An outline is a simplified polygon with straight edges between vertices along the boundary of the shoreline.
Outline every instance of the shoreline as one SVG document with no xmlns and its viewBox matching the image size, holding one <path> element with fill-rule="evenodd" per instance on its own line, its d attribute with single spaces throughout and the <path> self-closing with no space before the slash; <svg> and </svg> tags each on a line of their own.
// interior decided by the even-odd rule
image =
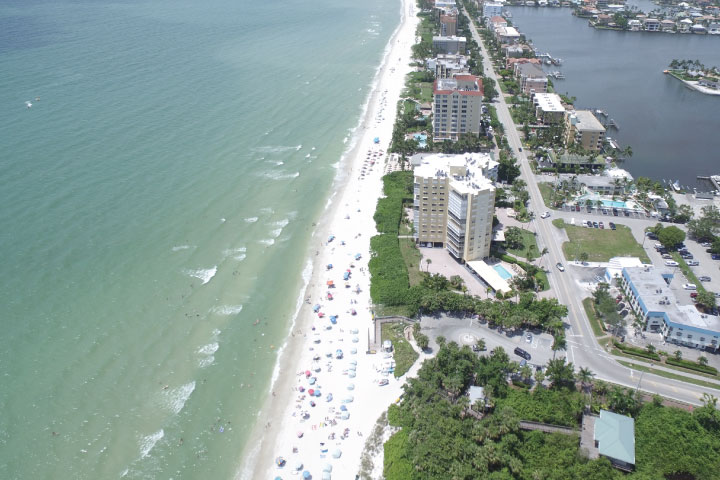
<svg viewBox="0 0 720 480">
<path fill-rule="evenodd" d="M 680 81 L 688 88 L 692 90 L 697 91 L 706 95 L 715 96 L 720 96 L 720 90 L 716 90 L 705 87 L 699 85 L 699 82 L 695 81 L 688 81 L 683 79 L 679 77 L 672 71 L 668 70 L 668 74 L 672 77 Z"/>
<path fill-rule="evenodd" d="M 369 333 L 373 324 L 369 294 L 370 280 L 367 265 L 370 256 L 369 241 L 376 231 L 373 216 L 377 200 L 382 194 L 382 172 L 396 116 L 396 107 L 407 75 L 418 21 L 416 8 L 412 0 L 401 0 L 401 20 L 389 39 L 349 147 L 341 162 L 326 208 L 314 232 L 308 254 L 312 267 L 310 279 L 304 285 L 286 342 L 278 356 L 267 396 L 246 446 L 236 478 L 264 478 L 293 473 L 298 462 L 319 479 L 323 465 L 333 462 L 336 473 L 347 474 L 358 470 L 365 441 L 376 419 L 401 393 L 401 382 L 390 379 L 390 385 L 381 388 L 375 385 L 374 363 L 380 363 L 380 357 L 367 355 Z M 317 388 L 323 387 L 323 397 L 316 398 L 317 406 L 312 408 L 299 387 L 307 388 L 307 377 L 299 374 L 312 366 L 318 381 Z M 351 396 L 355 398 L 344 406 L 349 410 L 349 418 L 325 422 L 333 412 L 340 413 L 341 398 Z M 331 450 L 342 448 L 342 455 L 338 460 L 322 454 L 318 444 L 324 440 Z M 339 315 L 336 325 L 331 325 L 327 317 L 320 319 L 311 308 L 318 303 L 326 315 Z M 332 369 L 332 362 L 348 367 L 354 360 L 357 378 L 348 379 L 348 370 Z M 343 288 L 342 271 L 352 269 L 351 288 Z M 327 279 L 333 279 L 337 287 L 331 290 L 336 298 L 327 301 Z M 276 456 L 283 456 L 289 464 L 280 470 L 274 465 Z M 331 353 L 341 347 L 346 357 L 340 361 Z M 301 407 L 310 414 L 308 419 L 300 418 Z M 326 393 L 333 393 L 334 399 L 327 401 Z M 328 242 L 329 235 L 335 235 L 335 242 Z M 326 265 L 333 263 L 334 268 L 326 271 Z M 358 315 L 348 314 L 354 308 Z M 353 293 L 358 286 L 361 293 Z"/>
</svg>

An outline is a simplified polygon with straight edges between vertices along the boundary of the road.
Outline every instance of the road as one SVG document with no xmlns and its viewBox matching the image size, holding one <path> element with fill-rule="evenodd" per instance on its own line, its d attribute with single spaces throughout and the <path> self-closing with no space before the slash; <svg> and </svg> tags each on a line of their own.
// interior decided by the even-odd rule
<svg viewBox="0 0 720 480">
<path fill-rule="evenodd" d="M 637 388 L 652 394 L 656 393 L 666 397 L 693 404 L 702 404 L 702 393 L 717 394 L 716 390 L 670 379 L 649 373 L 642 374 L 619 364 L 607 353 L 597 341 L 590 327 L 588 319 L 581 303 L 582 297 L 569 272 L 562 272 L 551 266 L 551 272 L 548 276 L 552 291 L 556 294 L 558 301 L 568 307 L 568 325 L 566 329 L 567 346 L 567 359 L 578 367 L 589 368 L 600 379 L 632 388 Z M 514 124 L 504 97 L 500 92 L 499 99 L 495 104 L 499 121 L 503 124 L 509 144 L 518 159 L 521 171 L 521 178 L 526 181 L 532 207 L 536 213 L 546 210 L 535 176 L 532 171 L 525 153 L 520 151 L 522 145 L 520 137 Z M 552 231 L 555 227 L 550 222 L 535 218 L 534 222 L 540 252 L 544 248 L 548 248 L 549 266 L 565 262 L 560 243 L 556 241 Z M 473 37 L 482 50 L 484 73 L 496 83 L 498 92 L 502 91 L 497 83 L 497 79 L 487 51 L 473 21 L 463 7 L 463 12 L 468 18 Z M 583 212 L 577 212 L 579 217 Z"/>
</svg>

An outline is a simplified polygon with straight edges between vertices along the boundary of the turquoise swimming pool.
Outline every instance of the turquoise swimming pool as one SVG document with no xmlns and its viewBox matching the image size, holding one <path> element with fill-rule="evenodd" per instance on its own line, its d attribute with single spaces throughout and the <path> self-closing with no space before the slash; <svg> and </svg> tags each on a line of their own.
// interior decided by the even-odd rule
<svg viewBox="0 0 720 480">
<path fill-rule="evenodd" d="M 505 269 L 502 265 L 498 264 L 493 266 L 493 269 L 505 280 L 511 279 L 513 275 Z"/>
<path fill-rule="evenodd" d="M 607 207 L 620 208 L 627 208 L 626 202 L 622 201 L 605 200 L 601 200 L 603 204 Z"/>
<path fill-rule="evenodd" d="M 427 135 L 425 134 L 414 134 L 414 139 L 418 142 L 418 146 L 421 148 L 425 148 L 427 145 Z"/>
</svg>

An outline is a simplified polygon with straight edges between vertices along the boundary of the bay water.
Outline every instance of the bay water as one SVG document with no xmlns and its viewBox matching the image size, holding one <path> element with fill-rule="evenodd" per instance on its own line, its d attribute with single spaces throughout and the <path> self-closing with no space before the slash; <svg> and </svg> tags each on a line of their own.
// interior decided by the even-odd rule
<svg viewBox="0 0 720 480">
<path fill-rule="evenodd" d="M 309 274 L 310 236 L 328 201 L 343 153 L 349 145 L 386 44 L 399 20 L 399 2 L 338 0 L 255 2 L 244 0 L 55 1 L 6 0 L 0 8 L 0 302 L 2 309 L 0 353 L 0 479 L 197 478 L 233 478 L 273 374 L 277 355 L 287 336 Z"/>
<path fill-rule="evenodd" d="M 720 174 L 717 153 L 720 149 L 720 137 L 716 134 L 720 123 L 720 96 L 710 96 L 689 89 L 679 81 L 662 73 L 673 59 L 698 59 L 707 66 L 720 66 L 720 37 L 709 35 L 675 34 L 597 30 L 587 25 L 589 20 L 574 17 L 568 8 L 511 7 L 512 20 L 539 51 L 548 53 L 563 60 L 562 67 L 547 66 L 546 71 L 560 70 L 566 75 L 566 80 L 553 80 L 557 92 L 576 97 L 576 108 L 601 109 L 617 122 L 620 131 L 609 129 L 607 135 L 618 140 L 622 146 L 631 146 L 634 155 L 621 166 L 636 176 L 644 176 L 659 180 L 679 180 L 683 186 L 696 185 L 696 176 Z M 635 4 L 645 11 L 653 10 L 645 0 Z"/>
</svg>

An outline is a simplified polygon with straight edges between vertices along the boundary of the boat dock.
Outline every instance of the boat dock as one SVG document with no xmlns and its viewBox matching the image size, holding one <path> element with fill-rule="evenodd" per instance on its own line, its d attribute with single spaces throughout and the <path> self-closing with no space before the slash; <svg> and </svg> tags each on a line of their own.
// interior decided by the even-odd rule
<svg viewBox="0 0 720 480">
<path fill-rule="evenodd" d="M 720 175 L 713 175 L 709 176 L 697 176 L 697 180 L 702 180 L 711 183 L 715 191 L 720 191 Z"/>
</svg>

